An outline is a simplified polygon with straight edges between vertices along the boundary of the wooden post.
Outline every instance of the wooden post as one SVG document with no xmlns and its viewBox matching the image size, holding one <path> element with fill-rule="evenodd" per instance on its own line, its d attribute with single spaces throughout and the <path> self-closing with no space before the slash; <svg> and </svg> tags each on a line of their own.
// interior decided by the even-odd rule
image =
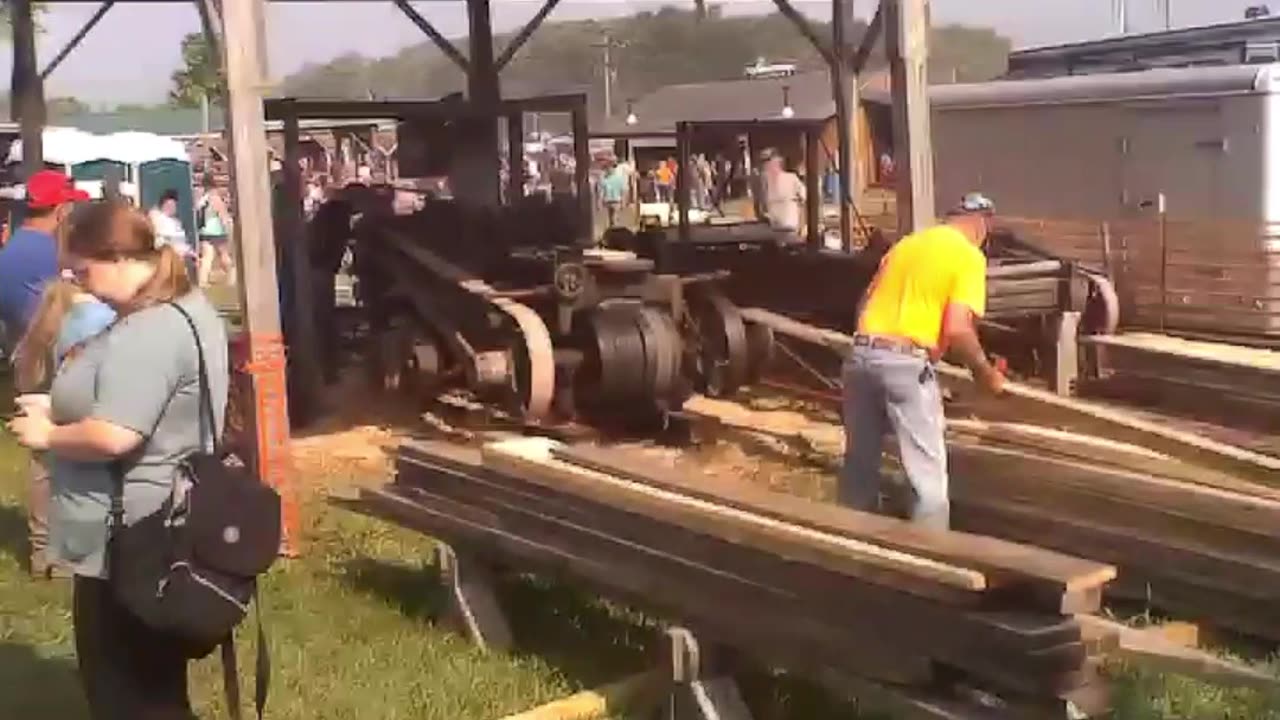
<svg viewBox="0 0 1280 720">
<path fill-rule="evenodd" d="M 466 0 L 469 24 L 468 99 L 478 114 L 461 125 L 460 140 L 461 145 L 452 179 L 455 183 L 455 197 L 467 204 L 493 208 L 499 201 L 499 153 L 497 127 L 497 115 L 500 98 L 499 76 L 494 57 L 490 5 L 490 0 Z"/>
<path fill-rule="evenodd" d="M 289 260 L 287 269 L 293 289 L 293 297 L 289 354 L 299 378 L 292 401 L 301 404 L 308 416 L 313 415 L 319 395 L 325 384 L 319 361 L 321 350 L 317 342 L 315 318 L 313 278 L 311 270 L 310 251 L 306 230 L 302 197 L 301 157 L 299 121 L 293 98 L 282 101 L 284 142 L 283 189 L 285 201 L 278 206 L 284 213 L 276 225 L 283 230 L 283 237 L 275 239 L 279 243 L 287 243 L 292 251 L 282 255 Z"/>
<path fill-rule="evenodd" d="M 43 148 L 42 135 L 46 119 L 46 110 L 42 83 L 37 65 L 35 27 L 31 0 L 9 0 L 9 9 L 12 28 L 13 53 L 11 115 L 20 122 L 23 155 L 22 166 L 24 180 L 43 168 Z"/>
<path fill-rule="evenodd" d="M 822 223 L 823 219 L 823 204 L 821 177 L 819 170 L 822 155 L 820 149 L 820 127 L 808 127 L 805 132 L 805 160 L 806 170 L 805 177 L 807 201 L 806 208 L 807 241 L 810 250 L 816 252 L 822 249 L 823 241 Z"/>
<path fill-rule="evenodd" d="M 523 112 L 514 112 L 507 116 L 508 170 L 507 204 L 512 205 L 516 203 L 523 197 L 524 187 L 524 165 L 523 146 L 524 142 L 523 125 Z"/>
<path fill-rule="evenodd" d="M 832 11 L 833 35 L 833 51 L 836 61 L 830 66 L 837 117 L 838 171 L 838 199 L 840 211 L 840 233 L 842 248 L 845 252 L 852 252 L 853 244 L 855 204 L 861 196 L 860 176 L 855 170 L 855 162 L 853 125 L 859 120 L 858 68 L 851 68 L 853 49 L 847 32 L 854 19 L 854 0 L 833 0 Z"/>
<path fill-rule="evenodd" d="M 687 123 L 681 121 L 677 126 L 677 151 L 676 156 L 677 166 L 675 174 L 676 185 L 675 190 L 679 232 L 678 237 L 680 241 L 685 242 L 690 240 L 690 223 L 689 219 L 690 199 L 690 189 L 687 177 L 687 169 L 691 143 L 691 130 Z"/>
<path fill-rule="evenodd" d="M 885 15 L 886 42 L 891 67 L 893 122 L 897 184 L 897 211 L 899 232 L 903 235 L 932 224 L 935 220 L 934 181 L 927 65 L 929 22 L 929 0 L 882 0 L 882 10 Z"/>
<path fill-rule="evenodd" d="M 579 243 L 586 247 L 595 246 L 595 238 L 593 212 L 593 199 L 590 181 L 590 166 L 589 131 L 585 96 L 571 111 L 571 119 L 574 145 L 575 163 L 575 183 L 581 228 Z"/>
<path fill-rule="evenodd" d="M 271 203 L 272 192 L 268 175 L 268 154 L 262 101 L 265 46 L 257 25 L 263 0 L 223 0 L 224 60 L 228 96 L 226 106 L 235 214 L 234 233 L 237 251 L 241 298 L 249 348 L 247 370 L 251 378 L 254 407 L 253 428 L 256 436 L 255 469 L 261 479 L 281 493 L 284 537 L 282 552 L 295 555 L 298 547 L 297 497 L 291 478 L 284 347 L 281 328 Z"/>
</svg>

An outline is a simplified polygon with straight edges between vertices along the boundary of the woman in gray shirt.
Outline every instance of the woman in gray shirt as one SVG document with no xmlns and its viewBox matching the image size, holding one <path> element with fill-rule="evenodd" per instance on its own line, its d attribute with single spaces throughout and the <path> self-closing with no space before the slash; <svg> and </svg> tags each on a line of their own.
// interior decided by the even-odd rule
<svg viewBox="0 0 1280 720">
<path fill-rule="evenodd" d="M 29 449 L 49 451 L 55 460 L 52 473 L 51 549 L 75 571 L 73 617 L 80 672 L 93 719 L 192 719 L 187 692 L 186 658 L 175 639 L 142 623 L 118 602 L 107 580 L 106 545 L 115 463 L 123 470 L 125 522 L 131 524 L 160 509 L 173 487 L 178 462 L 201 448 L 210 449 L 211 436 L 199 421 L 198 361 L 195 340 L 182 315 L 168 303 L 177 303 L 193 317 L 203 346 L 219 433 L 229 384 L 225 324 L 203 294 L 193 288 L 182 259 L 170 246 L 156 247 L 151 225 L 143 214 L 123 204 L 93 203 L 76 209 L 66 235 L 66 263 L 75 272 L 80 285 L 116 310 L 120 318 L 108 331 L 92 339 L 59 369 L 52 386 L 50 411 L 32 410 L 11 422 L 10 428 Z"/>
</svg>

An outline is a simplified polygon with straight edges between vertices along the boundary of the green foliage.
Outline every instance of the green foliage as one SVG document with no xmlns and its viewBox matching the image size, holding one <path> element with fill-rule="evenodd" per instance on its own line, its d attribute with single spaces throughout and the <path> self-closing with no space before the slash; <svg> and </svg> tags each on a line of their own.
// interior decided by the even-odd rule
<svg viewBox="0 0 1280 720">
<path fill-rule="evenodd" d="M 171 75 L 172 87 L 169 94 L 170 103 L 179 107 L 199 107 L 203 98 L 209 98 L 211 102 L 215 102 L 222 97 L 225 90 L 225 79 L 221 71 L 221 64 L 208 45 L 203 33 L 188 33 L 181 42 L 182 66 Z"/>
<path fill-rule="evenodd" d="M 779 14 L 724 16 L 715 3 L 699 4 L 689 11 L 668 7 L 623 18 L 547 23 L 532 37 L 502 74 L 503 92 L 510 96 L 588 90 L 594 112 L 603 111 L 603 40 L 607 35 L 614 43 L 615 75 L 613 112 L 621 112 L 627 98 L 635 98 L 671 84 L 742 78 L 743 68 L 758 58 L 794 62 L 803 69 L 822 68 L 822 60 L 789 21 Z M 283 81 L 284 93 L 295 96 L 326 98 L 407 97 L 436 97 L 460 90 L 466 85 L 462 73 L 429 42 L 404 49 L 393 56 L 375 59 L 351 53 L 324 64 L 307 67 Z M 931 75 L 935 82 L 987 80 L 1001 75 L 1006 67 L 1010 41 L 989 29 L 947 25 L 934 30 Z M 849 35 L 859 42 L 867 27 L 859 22 Z M 829 26 L 816 23 L 818 34 L 830 37 Z M 873 56 L 872 66 L 884 65 L 881 53 Z M 497 39 L 500 48 L 510 37 Z M 465 48 L 465 39 L 455 42 Z"/>
</svg>

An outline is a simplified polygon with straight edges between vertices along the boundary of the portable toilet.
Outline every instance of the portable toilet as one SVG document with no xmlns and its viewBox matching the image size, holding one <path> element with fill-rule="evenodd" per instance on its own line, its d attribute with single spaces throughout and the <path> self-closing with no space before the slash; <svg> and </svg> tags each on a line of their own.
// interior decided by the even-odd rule
<svg viewBox="0 0 1280 720">
<path fill-rule="evenodd" d="M 193 189 L 193 175 L 185 146 L 177 140 L 154 134 L 137 132 L 122 132 L 103 137 L 103 144 L 112 159 L 128 163 L 130 180 L 137 185 L 137 199 L 143 210 L 153 208 L 167 190 L 175 190 L 178 195 L 179 218 L 193 245 L 197 237 Z"/>
</svg>

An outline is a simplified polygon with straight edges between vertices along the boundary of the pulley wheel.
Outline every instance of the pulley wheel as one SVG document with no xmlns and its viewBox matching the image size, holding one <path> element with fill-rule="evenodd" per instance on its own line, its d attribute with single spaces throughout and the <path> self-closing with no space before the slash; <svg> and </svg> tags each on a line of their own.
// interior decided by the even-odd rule
<svg viewBox="0 0 1280 720">
<path fill-rule="evenodd" d="M 701 390 L 711 397 L 726 397 L 741 388 L 748 380 L 750 365 L 746 325 L 738 308 L 717 290 L 704 290 L 690 298 L 690 309 L 696 330 L 698 349 L 694 361 Z"/>
<path fill-rule="evenodd" d="M 637 314 L 636 323 L 644 344 L 646 368 L 646 394 L 660 408 L 669 409 L 671 400 L 675 399 L 682 361 L 682 344 L 674 322 L 668 313 L 655 307 L 642 307 Z"/>
<path fill-rule="evenodd" d="M 646 388 L 646 360 L 644 343 L 638 324 L 636 306 L 603 306 L 590 313 L 588 321 L 581 324 L 585 333 L 579 341 L 585 360 L 576 374 L 575 398 L 585 409 L 600 411 L 618 411 L 618 407 L 644 395 Z"/>
<path fill-rule="evenodd" d="M 540 316 L 533 310 L 521 304 L 507 300 L 498 300 L 495 304 L 513 320 L 517 332 L 509 346 L 511 362 L 511 387 L 518 409 L 525 420 L 539 420 L 545 418 L 550 412 L 555 389 L 555 371 L 554 352 L 549 331 Z"/>
<path fill-rule="evenodd" d="M 441 381 L 442 360 L 439 347 L 433 338 L 421 335 L 410 340 L 402 382 L 407 380 L 416 393 L 427 394 L 435 391 Z"/>
<path fill-rule="evenodd" d="M 409 329 L 393 321 L 389 326 L 378 332 L 375 343 L 375 356 L 370 366 L 374 386 L 379 389 L 392 392 L 400 389 L 409 354 Z"/>
<path fill-rule="evenodd" d="M 748 352 L 748 362 L 747 383 L 755 383 L 760 380 L 765 370 L 772 362 L 775 350 L 775 343 L 774 332 L 772 328 L 759 323 L 747 323 L 746 328 L 746 333 Z"/>
<path fill-rule="evenodd" d="M 1089 274 L 1085 276 L 1089 283 L 1088 297 L 1082 319 L 1080 333 L 1087 335 L 1107 335 L 1114 334 L 1118 328 L 1120 317 L 1120 305 L 1117 292 L 1109 279 L 1100 275 Z"/>
</svg>

